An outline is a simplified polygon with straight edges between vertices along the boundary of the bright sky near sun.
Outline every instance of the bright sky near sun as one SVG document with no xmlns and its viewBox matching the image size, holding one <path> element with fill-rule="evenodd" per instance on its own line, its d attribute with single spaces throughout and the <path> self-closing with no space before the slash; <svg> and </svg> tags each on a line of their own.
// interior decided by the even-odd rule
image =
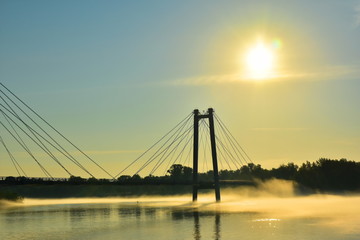
<svg viewBox="0 0 360 240">
<path fill-rule="evenodd" d="M 0 8 L 0 81 L 24 100 L 74 142 L 109 169 L 119 169 L 137 156 L 188 114 L 196 108 L 202 110 L 213 107 L 255 163 L 267 168 L 276 167 L 281 163 L 315 161 L 320 157 L 343 158 L 360 161 L 360 1 L 313 1 L 309 0 L 297 1 L 276 0 L 272 1 L 214 1 L 101 1 L 87 0 L 39 1 L 1 0 Z M 0 176 L 16 174 L 4 149 L 0 148 Z M 19 158 L 26 158 L 20 148 L 17 153 Z"/>
<path fill-rule="evenodd" d="M 246 58 L 246 62 L 248 73 L 249 80 L 254 79 L 265 80 L 273 77 L 273 73 L 272 73 L 275 63 L 275 54 L 270 47 L 266 47 L 265 43 L 259 42 L 255 44 L 257 45 L 251 47 L 248 51 Z"/>
</svg>

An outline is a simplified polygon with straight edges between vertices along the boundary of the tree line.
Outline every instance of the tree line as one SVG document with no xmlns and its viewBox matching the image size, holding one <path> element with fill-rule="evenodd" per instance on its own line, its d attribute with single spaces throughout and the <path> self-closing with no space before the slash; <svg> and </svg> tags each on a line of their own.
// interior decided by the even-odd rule
<svg viewBox="0 0 360 240">
<path fill-rule="evenodd" d="M 312 163 L 307 161 L 299 166 L 293 163 L 283 164 L 277 168 L 267 169 L 262 168 L 260 164 L 249 163 L 236 170 L 223 170 L 219 171 L 220 180 L 234 180 L 253 181 L 257 179 L 265 180 L 274 178 L 288 180 L 292 180 L 298 183 L 299 185 L 313 189 L 326 190 L 360 190 L 360 163 L 344 159 L 333 159 L 322 158 Z M 54 180 L 49 179 L 18 177 L 7 177 L 0 181 L 3 184 L 96 184 L 112 184 L 129 185 L 152 184 L 192 184 L 192 168 L 179 164 L 175 164 L 170 167 L 165 176 L 155 176 L 151 175 L 143 177 L 137 174 L 132 176 L 128 175 L 123 175 L 116 179 L 110 180 L 108 179 L 84 178 L 77 176 L 72 176 L 68 178 Z M 213 181 L 213 171 L 211 170 L 197 175 L 200 182 L 209 182 Z"/>
</svg>

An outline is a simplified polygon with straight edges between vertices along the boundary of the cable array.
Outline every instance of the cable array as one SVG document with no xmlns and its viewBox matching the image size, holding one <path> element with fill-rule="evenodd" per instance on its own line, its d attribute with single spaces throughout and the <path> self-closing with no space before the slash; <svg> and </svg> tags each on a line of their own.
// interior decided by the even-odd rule
<svg viewBox="0 0 360 240">
<path fill-rule="evenodd" d="M 183 152 L 189 144 L 191 140 L 192 131 L 193 127 L 191 123 L 192 114 L 189 114 L 173 128 L 164 135 L 160 139 L 137 158 L 129 164 L 114 177 L 117 177 L 126 172 L 130 175 L 140 174 L 144 170 L 146 169 L 149 176 L 155 174 L 157 170 L 161 169 L 167 171 L 166 167 L 170 165 L 170 163 L 174 164 L 178 160 L 180 156 L 183 156 Z"/>
<path fill-rule="evenodd" d="M 169 169 L 175 164 L 191 167 L 194 135 L 194 112 L 188 115 L 138 157 L 122 169 L 117 175 L 113 176 L 59 131 L 16 95 L 0 82 L 0 144 L 5 150 L 18 176 L 27 176 L 29 162 L 20 161 L 17 157 L 20 151 L 27 154 L 28 158 L 34 163 L 46 178 L 53 178 L 52 170 L 56 167 L 60 169 L 69 176 L 73 176 L 75 171 L 79 171 L 91 177 L 96 177 L 89 168 L 90 163 L 92 170 L 101 171 L 113 179 L 125 174 L 134 175 L 140 174 L 149 176 L 166 175 Z M 214 123 L 217 157 L 220 170 L 235 170 L 253 162 L 218 115 L 214 114 Z M 207 172 L 212 170 L 212 160 L 209 125 L 205 116 L 198 121 L 199 127 L 199 172 Z M 15 152 L 11 149 L 17 146 Z M 84 160 L 88 161 L 86 166 Z M 81 156 L 82 161 L 77 157 Z"/>
<path fill-rule="evenodd" d="M 170 167 L 175 164 L 180 164 L 187 167 L 192 167 L 193 135 L 193 130 L 194 126 L 193 119 L 193 113 L 187 116 L 149 148 L 118 173 L 115 177 L 123 175 L 130 176 L 139 174 L 147 176 L 161 176 L 166 175 Z M 218 156 L 217 158 L 220 166 L 220 170 L 228 169 L 231 170 L 236 170 L 252 162 L 251 160 L 239 143 L 230 132 L 222 120 L 215 114 L 214 120 L 216 131 L 216 145 Z M 199 164 L 199 170 L 202 172 L 207 172 L 212 169 L 212 157 L 211 153 L 209 123 L 203 118 L 199 122 Z"/>
<path fill-rule="evenodd" d="M 79 157 L 75 158 L 75 155 L 80 155 L 94 165 L 94 167 L 105 173 L 109 177 L 114 178 L 113 176 L 66 137 L 58 130 L 41 116 L 32 108 L 28 105 L 4 85 L 0 82 L 0 118 L 1 138 L 1 142 L 9 156 L 19 176 L 27 176 L 20 163 L 10 149 L 10 145 L 13 146 L 17 144 L 36 164 L 47 178 L 54 178 L 49 169 L 55 168 L 49 163 L 49 159 L 69 176 L 73 176 L 74 166 L 91 177 L 95 177 L 85 165 L 79 161 Z M 23 163 L 23 165 L 30 166 L 29 162 Z M 6 144 L 5 141 L 14 143 L 12 144 Z"/>
</svg>

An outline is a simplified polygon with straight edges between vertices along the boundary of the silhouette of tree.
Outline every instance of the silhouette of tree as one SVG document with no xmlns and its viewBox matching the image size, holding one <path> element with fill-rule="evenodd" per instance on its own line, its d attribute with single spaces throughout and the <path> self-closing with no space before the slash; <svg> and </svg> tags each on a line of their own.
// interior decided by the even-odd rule
<svg viewBox="0 0 360 240">
<path fill-rule="evenodd" d="M 79 176 L 70 176 L 69 180 L 67 181 L 71 184 L 81 184 L 86 182 L 86 179 L 82 178 Z"/>
<path fill-rule="evenodd" d="M 88 179 L 87 178 L 87 183 L 91 184 L 95 184 L 99 182 L 98 179 L 97 179 L 93 177 L 92 177 Z"/>
<path fill-rule="evenodd" d="M 134 174 L 131 178 L 131 182 L 136 184 L 140 184 L 142 181 L 142 179 L 140 175 L 138 174 Z"/>
<path fill-rule="evenodd" d="M 129 183 L 131 180 L 131 176 L 129 175 L 122 175 L 117 179 L 119 183 Z"/>
<path fill-rule="evenodd" d="M 303 164 L 299 169 L 296 176 L 296 181 L 306 186 L 317 189 L 332 190 L 353 190 L 360 189 L 360 162 L 349 161 L 346 159 L 334 160 L 322 158 L 317 161 L 313 163 L 307 162 Z"/>
<path fill-rule="evenodd" d="M 276 178 L 290 180 L 294 180 L 297 174 L 298 169 L 299 167 L 293 163 L 291 162 L 286 165 L 283 164 L 279 166 L 281 167 L 275 168 L 274 167 L 271 171 L 271 175 Z"/>
<path fill-rule="evenodd" d="M 174 164 L 169 168 L 170 169 L 166 172 L 170 174 L 170 178 L 174 181 L 173 182 L 179 183 L 180 182 L 186 182 L 191 180 L 192 178 L 192 168 L 184 166 L 180 164 Z"/>
</svg>

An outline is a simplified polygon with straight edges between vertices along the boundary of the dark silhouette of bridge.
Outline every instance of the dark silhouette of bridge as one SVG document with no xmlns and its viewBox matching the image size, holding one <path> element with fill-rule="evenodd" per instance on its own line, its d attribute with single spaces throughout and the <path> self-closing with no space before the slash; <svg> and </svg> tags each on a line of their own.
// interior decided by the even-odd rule
<svg viewBox="0 0 360 240">
<path fill-rule="evenodd" d="M 11 148 L 15 144 L 26 152 L 29 160 L 39 167 L 45 178 L 55 179 L 47 164 L 49 160 L 70 177 L 74 176 L 73 171 L 75 167 L 91 178 L 96 178 L 94 172 L 101 171 L 113 180 L 126 176 L 137 176 L 141 174 L 149 176 L 159 176 L 171 173 L 175 176 L 179 170 L 185 175 L 191 174 L 191 183 L 193 187 L 193 201 L 197 201 L 199 189 L 214 189 L 216 201 L 221 201 L 220 190 L 219 169 L 238 169 L 252 162 L 244 150 L 212 108 L 201 113 L 197 108 L 187 116 L 143 153 L 117 173 L 113 175 L 71 141 L 4 85 L 0 82 L 0 142 L 8 155 L 13 166 L 19 176 L 29 176 L 22 162 L 17 159 Z M 211 181 L 202 181 L 198 173 L 202 171 L 211 171 L 213 176 Z M 176 166 L 186 166 L 181 169 Z"/>
</svg>

